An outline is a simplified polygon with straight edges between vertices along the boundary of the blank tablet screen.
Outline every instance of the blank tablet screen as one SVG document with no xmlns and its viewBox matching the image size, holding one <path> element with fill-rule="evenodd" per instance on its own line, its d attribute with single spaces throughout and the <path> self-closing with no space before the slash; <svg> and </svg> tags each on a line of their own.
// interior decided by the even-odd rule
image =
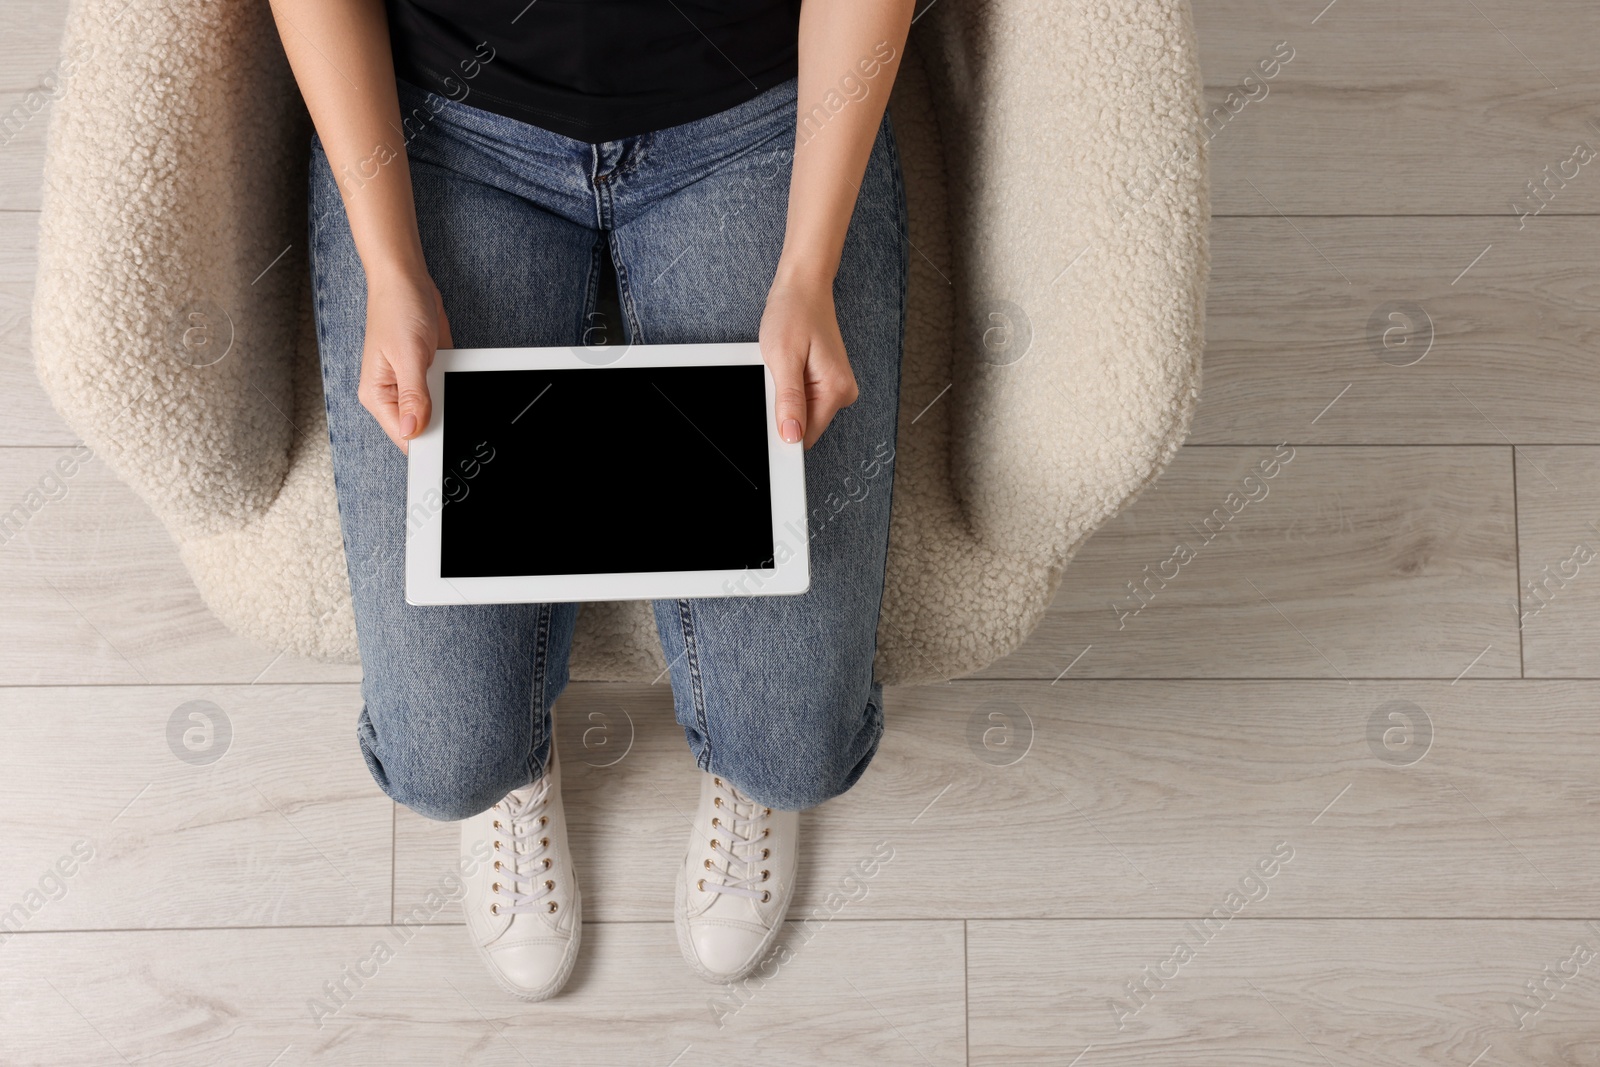
<svg viewBox="0 0 1600 1067">
<path fill-rule="evenodd" d="M 445 578 L 771 568 L 774 558 L 764 366 L 742 365 L 446 372 L 441 571 Z"/>
</svg>

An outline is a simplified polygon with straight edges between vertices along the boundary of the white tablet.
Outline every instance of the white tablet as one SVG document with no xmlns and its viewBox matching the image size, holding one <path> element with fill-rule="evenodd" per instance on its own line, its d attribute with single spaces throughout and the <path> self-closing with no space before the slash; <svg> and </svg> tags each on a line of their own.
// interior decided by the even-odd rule
<svg viewBox="0 0 1600 1067">
<path fill-rule="evenodd" d="M 803 594 L 810 585 L 803 446 L 779 438 L 774 417 L 774 383 L 755 343 L 578 348 L 440 349 L 427 377 L 433 407 L 430 426 L 409 444 L 405 599 L 412 605 L 558 602 Z"/>
</svg>

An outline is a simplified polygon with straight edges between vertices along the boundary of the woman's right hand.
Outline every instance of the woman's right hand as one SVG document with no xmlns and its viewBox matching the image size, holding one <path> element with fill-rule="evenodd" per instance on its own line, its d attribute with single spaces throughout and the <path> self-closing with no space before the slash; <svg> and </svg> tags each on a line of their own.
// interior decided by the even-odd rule
<svg viewBox="0 0 1600 1067">
<path fill-rule="evenodd" d="M 425 377 L 438 349 L 454 347 L 439 290 L 425 270 L 411 270 L 376 276 L 368 272 L 365 339 L 358 398 L 398 448 L 408 454 L 409 440 L 421 433 L 429 423 L 432 408 Z"/>
</svg>

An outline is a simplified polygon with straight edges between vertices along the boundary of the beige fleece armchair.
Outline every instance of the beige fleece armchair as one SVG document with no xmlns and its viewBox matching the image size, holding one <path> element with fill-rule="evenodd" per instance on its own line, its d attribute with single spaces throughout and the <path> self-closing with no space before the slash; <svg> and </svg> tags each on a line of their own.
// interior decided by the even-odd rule
<svg viewBox="0 0 1600 1067">
<path fill-rule="evenodd" d="M 979 669 L 1015 648 L 1039 621 L 1078 545 L 1162 472 L 1187 433 L 1199 390 L 1210 223 L 1200 76 L 1187 0 L 934 0 L 918 19 L 890 102 L 905 170 L 913 252 L 891 539 L 876 668 L 888 685 L 942 680 Z M 276 649 L 353 663 L 357 648 L 326 433 L 304 240 L 310 124 L 264 2 L 248 0 L 72 0 L 63 46 L 64 89 L 50 117 L 32 337 L 39 376 L 66 422 L 145 500 L 171 532 L 204 600 L 227 626 Z M 585 604 L 571 661 L 575 679 L 650 680 L 665 666 L 647 603 Z"/>
</svg>

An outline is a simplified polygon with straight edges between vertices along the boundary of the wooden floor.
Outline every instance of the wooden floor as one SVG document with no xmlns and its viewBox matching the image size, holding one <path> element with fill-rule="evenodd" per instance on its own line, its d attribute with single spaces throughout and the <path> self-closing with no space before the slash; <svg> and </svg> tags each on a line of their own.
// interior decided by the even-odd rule
<svg viewBox="0 0 1600 1067">
<path fill-rule="evenodd" d="M 1590 0 L 1348 0 L 1271 3 L 1194 0 L 1209 96 L 1216 104 L 1286 40 L 1294 58 L 1211 142 L 1215 223 L 1203 400 L 1190 441 L 1161 480 L 1081 550 L 1045 622 L 1020 651 L 970 679 L 889 693 L 887 739 L 860 787 L 809 815 L 787 963 L 733 991 L 702 984 L 680 961 L 669 915 L 694 782 L 663 685 L 575 685 L 558 708 L 576 856 L 586 893 L 585 951 L 566 995 L 532 1007 L 502 996 L 469 948 L 449 893 L 454 829 L 396 808 L 373 784 L 355 748 L 356 670 L 280 658 L 226 632 L 201 604 L 162 528 L 102 464 L 90 463 L 0 553 L 0 911 L 24 907 L 24 931 L 0 941 L 0 1062 L 7 1064 L 406 1064 L 1275 1065 L 1600 1064 L 1600 215 L 1600 165 L 1583 166 L 1533 218 L 1526 186 L 1600 140 L 1600 9 Z M 0 511 L 21 500 L 74 441 L 33 380 L 28 350 L 44 115 L 0 149 Z M 53 66 L 64 4 L 8 0 L 0 40 L 0 113 L 20 104 Z M 1200 524 L 1281 441 L 1294 450 L 1260 497 L 1209 536 Z M 217 723 L 211 764 L 176 759 L 168 730 L 197 707 Z M 1199 550 L 1178 576 L 1141 601 L 1127 590 L 1184 539 Z M 846 877 L 875 850 L 893 850 L 872 880 Z"/>
</svg>

